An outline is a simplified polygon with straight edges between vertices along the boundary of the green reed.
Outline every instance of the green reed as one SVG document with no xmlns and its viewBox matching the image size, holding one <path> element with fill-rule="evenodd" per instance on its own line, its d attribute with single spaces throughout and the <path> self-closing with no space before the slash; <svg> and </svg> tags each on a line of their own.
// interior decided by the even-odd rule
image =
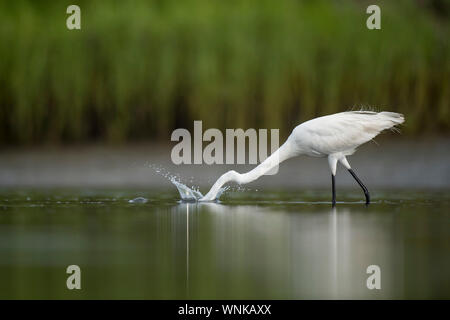
<svg viewBox="0 0 450 320">
<path fill-rule="evenodd" d="M 173 128 L 192 127 L 193 120 L 202 119 L 205 127 L 231 128 L 244 127 L 279 128 L 285 136 L 297 123 L 319 115 L 363 107 L 402 112 L 408 118 L 403 130 L 406 135 L 421 132 L 448 132 L 450 128 L 450 72 L 449 19 L 436 14 L 426 1 L 376 1 L 382 7 L 382 29 L 371 31 L 365 27 L 367 2 L 353 1 L 277 1 L 259 0 L 237 1 L 194 0 L 174 1 L 78 1 L 82 14 L 82 30 L 69 31 L 66 27 L 66 8 L 72 1 L 0 1 L 0 144 L 32 144 L 98 141 L 117 142 L 147 139 L 160 139 L 166 142 Z"/>
</svg>

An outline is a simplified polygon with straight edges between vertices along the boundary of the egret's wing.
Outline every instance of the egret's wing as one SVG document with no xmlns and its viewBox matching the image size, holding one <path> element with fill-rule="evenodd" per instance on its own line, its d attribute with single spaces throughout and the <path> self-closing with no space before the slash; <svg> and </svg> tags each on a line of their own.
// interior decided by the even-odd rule
<svg viewBox="0 0 450 320">
<path fill-rule="evenodd" d="M 314 119 L 299 126 L 303 126 L 302 131 L 299 135 L 303 135 L 305 141 L 311 149 L 324 154 L 330 154 L 340 152 L 350 152 L 360 145 L 367 142 L 375 137 L 382 131 L 393 127 L 398 124 L 402 123 L 404 120 L 403 116 L 397 113 L 385 112 L 352 111 L 335 114 Z"/>
</svg>

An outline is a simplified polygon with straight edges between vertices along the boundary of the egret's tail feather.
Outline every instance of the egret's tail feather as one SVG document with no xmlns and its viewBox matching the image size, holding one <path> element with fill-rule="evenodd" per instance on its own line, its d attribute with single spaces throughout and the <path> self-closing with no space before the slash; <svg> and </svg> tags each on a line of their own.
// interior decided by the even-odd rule
<svg viewBox="0 0 450 320">
<path fill-rule="evenodd" d="M 405 119 L 404 120 L 404 115 L 399 113 L 383 111 L 384 112 L 380 112 L 379 115 L 386 117 L 393 122 L 397 124 L 399 124 L 403 123 Z"/>
<path fill-rule="evenodd" d="M 381 112 L 377 115 L 379 116 L 386 122 L 384 130 L 389 130 L 389 129 L 396 132 L 400 132 L 398 128 L 396 126 L 401 124 L 405 122 L 404 115 L 402 114 L 393 112 L 389 112 L 383 111 L 385 112 Z"/>
</svg>

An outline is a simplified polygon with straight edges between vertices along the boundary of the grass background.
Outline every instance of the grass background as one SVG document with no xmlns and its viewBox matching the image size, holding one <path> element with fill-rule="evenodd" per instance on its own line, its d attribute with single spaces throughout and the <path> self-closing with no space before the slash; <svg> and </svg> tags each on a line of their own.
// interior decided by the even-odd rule
<svg viewBox="0 0 450 320">
<path fill-rule="evenodd" d="M 405 113 L 407 120 L 403 133 L 412 136 L 427 133 L 448 133 L 450 129 L 450 0 L 412 1 L 297 1 L 239 0 L 91 1 L 0 1 L 0 145 L 60 144 L 93 142 L 122 143 L 127 141 L 158 140 L 167 142 L 173 129 L 181 127 L 191 129 L 195 120 L 203 120 L 203 128 L 280 128 L 281 137 L 288 135 L 295 125 L 312 117 L 366 106 Z M 381 8 L 381 30 L 367 30 L 365 9 L 371 4 L 378 4 Z M 66 7 L 77 3 L 81 8 L 81 30 L 67 30 L 66 25 Z"/>
</svg>

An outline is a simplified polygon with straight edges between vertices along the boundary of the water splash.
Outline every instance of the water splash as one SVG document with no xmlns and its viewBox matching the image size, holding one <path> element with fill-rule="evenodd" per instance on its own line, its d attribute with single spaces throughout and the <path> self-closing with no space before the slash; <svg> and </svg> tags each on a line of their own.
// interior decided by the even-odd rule
<svg viewBox="0 0 450 320">
<path fill-rule="evenodd" d="M 226 187 L 222 187 L 217 194 L 216 198 L 213 200 L 218 200 L 222 194 L 230 189 L 230 187 L 228 186 L 224 186 Z"/>
<path fill-rule="evenodd" d="M 180 195 L 182 201 L 191 202 L 198 202 L 204 195 L 197 189 L 199 188 L 193 186 L 189 187 L 181 182 L 178 176 L 172 174 L 163 168 L 150 164 L 149 167 L 153 169 L 157 173 L 162 176 L 166 178 L 174 185 L 175 185 Z M 219 199 L 222 194 L 230 188 L 227 186 L 220 189 L 214 201 Z M 190 182 L 192 183 L 194 177 L 191 177 Z"/>
<path fill-rule="evenodd" d="M 197 201 L 203 197 L 202 193 L 200 191 L 193 189 L 190 188 L 178 181 L 174 178 L 172 178 L 168 181 L 171 181 L 176 187 L 183 201 Z"/>
<path fill-rule="evenodd" d="M 197 189 L 193 187 L 191 188 L 188 187 L 184 184 L 179 181 L 175 180 L 177 179 L 173 177 L 172 178 L 168 180 L 170 181 L 176 186 L 183 201 L 194 202 L 200 202 L 203 197 L 203 194 Z M 228 190 L 230 190 L 228 186 L 221 188 L 217 194 L 216 198 L 212 201 L 214 201 L 218 200 L 223 193 Z"/>
</svg>

